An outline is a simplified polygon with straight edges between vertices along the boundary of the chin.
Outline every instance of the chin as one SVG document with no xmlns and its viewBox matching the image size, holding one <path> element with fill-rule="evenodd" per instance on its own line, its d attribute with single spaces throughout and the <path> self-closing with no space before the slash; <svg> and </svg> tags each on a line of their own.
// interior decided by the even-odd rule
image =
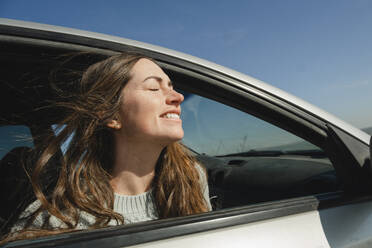
<svg viewBox="0 0 372 248">
<path fill-rule="evenodd" d="M 169 137 L 169 142 L 172 143 L 182 140 L 183 136 L 184 135 L 181 135 L 177 136 Z"/>
<path fill-rule="evenodd" d="M 171 144 L 176 142 L 181 141 L 184 135 L 183 136 L 183 132 L 181 133 L 180 133 L 176 135 L 174 134 L 175 135 L 170 135 L 166 137 L 165 136 L 162 140 L 162 144 L 163 142 L 164 146 L 167 146 Z"/>
</svg>

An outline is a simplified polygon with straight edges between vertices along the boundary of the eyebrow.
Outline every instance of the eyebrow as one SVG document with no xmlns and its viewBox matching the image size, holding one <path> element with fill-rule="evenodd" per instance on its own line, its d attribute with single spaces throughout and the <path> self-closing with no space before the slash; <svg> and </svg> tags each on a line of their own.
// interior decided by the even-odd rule
<svg viewBox="0 0 372 248">
<path fill-rule="evenodd" d="M 143 81 L 144 82 L 149 79 L 154 79 L 159 82 L 161 82 L 164 80 L 160 77 L 156 76 L 150 76 L 146 77 Z M 170 84 L 170 86 L 173 86 L 173 82 L 172 81 L 168 81 L 168 84 Z"/>
</svg>

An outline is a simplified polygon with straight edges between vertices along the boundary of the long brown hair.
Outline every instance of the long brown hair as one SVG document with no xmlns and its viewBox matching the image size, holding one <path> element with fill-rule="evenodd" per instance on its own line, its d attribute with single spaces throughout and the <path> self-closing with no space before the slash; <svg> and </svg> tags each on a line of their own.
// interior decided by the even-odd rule
<svg viewBox="0 0 372 248">
<path fill-rule="evenodd" d="M 105 125 L 119 111 L 121 99 L 121 91 L 131 77 L 131 69 L 138 60 L 146 57 L 136 54 L 120 54 L 108 58 L 92 65 L 84 72 L 72 97 L 67 101 L 57 102 L 56 106 L 61 107 L 68 113 L 66 118 L 59 123 L 57 134 L 50 135 L 45 138 L 41 145 L 35 148 L 38 157 L 30 177 L 35 195 L 42 205 L 28 218 L 25 228 L 12 237 L 12 239 L 20 239 L 72 231 L 77 227 L 80 211 L 85 211 L 95 217 L 95 223 L 89 228 L 93 229 L 107 226 L 110 221 L 114 220 L 119 224 L 125 224 L 125 216 L 113 211 L 114 193 L 109 181 L 111 168 L 113 163 L 113 132 Z M 195 161 L 180 143 L 173 143 L 164 149 L 157 163 L 155 176 L 152 183 L 154 200 L 160 218 L 183 216 L 208 211 L 207 204 L 204 199 L 199 181 L 199 175 L 195 166 Z M 44 191 L 40 179 L 51 166 L 56 166 L 52 163 L 61 151 L 61 146 L 69 139 L 68 146 L 59 163 L 60 165 L 58 179 L 54 188 L 49 194 Z M 46 221 L 41 229 L 35 230 L 28 229 L 39 214 L 45 211 L 61 220 L 65 224 L 65 228 L 53 229 L 48 225 L 49 221 Z"/>
</svg>

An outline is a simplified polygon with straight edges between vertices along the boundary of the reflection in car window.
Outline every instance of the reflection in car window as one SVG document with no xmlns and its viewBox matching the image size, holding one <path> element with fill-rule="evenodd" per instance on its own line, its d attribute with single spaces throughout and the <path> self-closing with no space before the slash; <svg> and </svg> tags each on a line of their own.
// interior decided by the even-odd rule
<svg viewBox="0 0 372 248">
<path fill-rule="evenodd" d="M 308 142 L 300 138 L 255 117 L 233 108 L 206 98 L 195 95 L 189 95 L 185 100 L 182 106 L 182 116 L 185 133 L 184 143 L 198 153 L 216 156 L 250 151 L 268 151 L 272 150 L 285 152 L 299 150 L 319 150 L 319 148 Z"/>
</svg>

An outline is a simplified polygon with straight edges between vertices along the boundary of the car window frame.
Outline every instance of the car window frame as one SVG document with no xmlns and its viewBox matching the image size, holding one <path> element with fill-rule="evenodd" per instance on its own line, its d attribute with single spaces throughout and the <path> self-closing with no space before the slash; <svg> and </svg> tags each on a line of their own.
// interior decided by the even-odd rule
<svg viewBox="0 0 372 248">
<path fill-rule="evenodd" d="M 227 209 L 224 209 L 197 215 L 145 222 L 115 227 L 110 227 L 94 230 L 85 230 L 74 233 L 62 234 L 40 238 L 33 240 L 25 240 L 12 242 L 4 247 L 43 246 L 44 247 L 62 245 L 68 247 L 76 247 L 82 245 L 92 245 L 100 247 L 105 247 L 113 242 L 122 246 L 127 246 L 175 237 L 182 235 L 186 235 L 202 231 L 207 231 L 239 225 L 251 223 L 263 220 L 327 208 L 337 205 L 345 204 L 368 199 L 366 198 L 354 198 L 350 200 L 343 192 L 333 192 L 316 196 L 308 196 L 261 203 Z M 198 93 L 208 95 L 208 93 L 199 91 Z M 206 88 L 213 90 L 210 85 Z M 231 90 L 228 87 L 223 90 Z M 249 93 L 243 92 L 244 96 Z M 231 106 L 236 104 L 230 102 Z M 216 84 L 221 84 L 221 81 Z M 222 99 L 218 98 L 219 102 Z"/>
</svg>

